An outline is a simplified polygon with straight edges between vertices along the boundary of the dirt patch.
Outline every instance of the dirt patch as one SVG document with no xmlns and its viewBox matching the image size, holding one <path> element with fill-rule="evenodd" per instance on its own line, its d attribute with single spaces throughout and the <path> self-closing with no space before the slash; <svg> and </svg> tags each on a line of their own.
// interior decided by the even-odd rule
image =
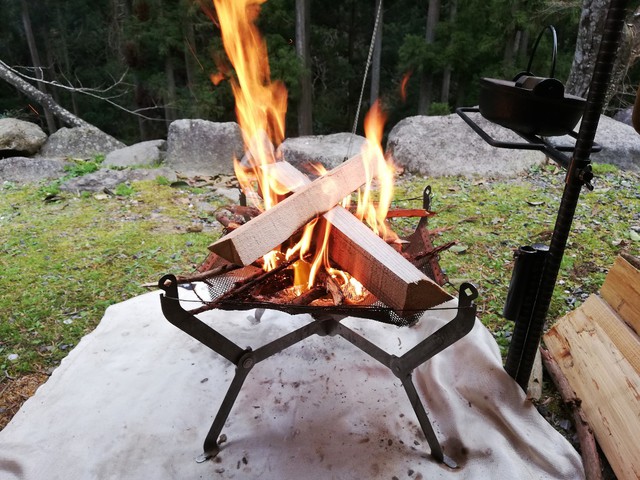
<svg viewBox="0 0 640 480">
<path fill-rule="evenodd" d="M 44 383 L 49 377 L 44 374 L 36 373 L 13 379 L 5 378 L 0 384 L 0 431 L 4 428 L 18 411 L 24 402 L 34 394 L 38 387 Z"/>
</svg>

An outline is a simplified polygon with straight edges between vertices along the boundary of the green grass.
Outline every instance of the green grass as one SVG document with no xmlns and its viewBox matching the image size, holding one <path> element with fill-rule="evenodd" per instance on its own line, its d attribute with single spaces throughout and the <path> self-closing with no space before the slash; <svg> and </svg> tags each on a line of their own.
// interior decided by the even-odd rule
<svg viewBox="0 0 640 480">
<path fill-rule="evenodd" d="M 74 345 L 100 321 L 107 306 L 146 292 L 140 284 L 157 280 L 163 273 L 188 273 L 207 256 L 207 245 L 220 235 L 210 222 L 212 218 L 198 208 L 199 202 L 226 204 L 206 188 L 171 188 L 164 180 L 119 186 L 115 196 L 59 193 L 53 200 L 44 201 L 52 186 L 19 186 L 5 184 L 0 190 L 0 373 L 13 377 L 35 372 L 46 372 L 55 367 Z M 451 293 L 463 281 L 471 281 L 479 287 L 479 316 L 505 351 L 513 326 L 501 316 L 513 264 L 513 251 L 519 246 L 541 241 L 548 244 L 562 192 L 564 173 L 552 166 L 544 166 L 519 179 L 503 181 L 456 178 L 428 179 L 407 176 L 398 179 L 396 195 L 398 207 L 420 206 L 420 200 L 401 200 L 421 196 L 424 185 L 431 184 L 434 194 L 432 209 L 440 213 L 430 221 L 430 227 L 441 230 L 434 244 L 458 240 L 457 252 L 444 252 L 440 262 L 452 282 Z M 619 171 L 613 167 L 596 165 L 595 192 L 583 192 L 548 318 L 556 318 L 571 309 L 587 295 L 598 290 L 616 255 L 623 250 L 639 255 L 640 243 L 636 230 L 640 225 L 640 176 Z M 415 227 L 413 220 L 394 220 L 397 230 L 408 233 Z M 204 222 L 204 232 L 186 234 L 186 227 L 195 222 Z M 17 360 L 8 360 L 10 354 L 18 354 Z"/>
<path fill-rule="evenodd" d="M 0 371 L 12 376 L 34 372 L 45 372 L 58 363 L 81 337 L 96 326 L 108 306 L 144 292 L 141 284 L 156 280 L 164 273 L 190 271 L 205 258 L 207 245 L 219 234 L 209 229 L 209 234 L 184 233 L 192 221 L 201 221 L 189 207 L 189 194 L 150 182 L 139 182 L 134 189 L 116 189 L 116 197 L 62 195 L 58 202 L 45 203 L 43 190 L 37 187 L 5 188 L 0 194 L 0 269 Z M 18 354 L 18 360 L 6 360 L 9 354 Z"/>
</svg>

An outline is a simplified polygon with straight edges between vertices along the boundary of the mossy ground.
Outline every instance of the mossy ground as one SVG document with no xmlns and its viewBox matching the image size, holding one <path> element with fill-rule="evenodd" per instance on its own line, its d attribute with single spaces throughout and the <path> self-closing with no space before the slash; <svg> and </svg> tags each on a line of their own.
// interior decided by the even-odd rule
<svg viewBox="0 0 640 480">
<path fill-rule="evenodd" d="M 73 195 L 58 192 L 54 185 L 18 186 L 7 184 L 0 186 L 0 423 L 2 429 L 28 394 L 15 394 L 22 384 L 32 386 L 43 380 L 77 342 L 97 325 L 108 306 L 147 291 L 140 285 L 157 280 L 163 273 L 188 273 L 206 257 L 208 244 L 220 235 L 220 227 L 214 220 L 212 210 L 228 202 L 207 188 L 173 188 L 165 182 L 140 182 L 115 191 L 121 195 Z M 450 178 L 428 179 L 406 175 L 399 178 L 395 198 L 398 207 L 419 206 L 423 188 L 429 183 L 434 193 L 432 207 L 438 214 L 429 223 L 437 232 L 436 245 L 456 239 L 457 247 L 441 255 L 441 264 L 450 278 L 452 294 L 461 281 L 471 281 L 479 287 L 479 318 L 491 330 L 505 354 L 513 325 L 501 316 L 513 264 L 513 251 L 517 246 L 549 241 L 563 188 L 564 173 L 550 164 L 513 180 Z M 640 175 L 596 164 L 596 191 L 583 192 L 548 318 L 554 319 L 573 308 L 588 295 L 598 290 L 616 255 L 623 250 L 637 256 L 640 252 Z M 393 221 L 400 232 L 409 233 L 416 223 L 405 219 Z M 188 233 L 193 222 L 203 226 L 202 232 Z"/>
</svg>

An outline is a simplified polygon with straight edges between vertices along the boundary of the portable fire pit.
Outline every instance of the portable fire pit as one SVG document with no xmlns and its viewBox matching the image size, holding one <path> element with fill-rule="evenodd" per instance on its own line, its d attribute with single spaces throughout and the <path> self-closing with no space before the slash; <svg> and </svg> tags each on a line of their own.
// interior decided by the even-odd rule
<svg viewBox="0 0 640 480">
<path fill-rule="evenodd" d="M 455 461 L 445 455 L 412 380 L 413 370 L 469 333 L 475 323 L 477 289 L 467 282 L 460 287 L 458 308 L 452 320 L 401 356 L 390 354 L 340 322 L 347 317 L 358 317 L 403 327 L 416 323 L 424 312 L 452 298 L 439 286 L 447 281 L 438 264 L 438 252 L 451 245 L 434 248 L 428 229 L 431 188 L 425 187 L 422 209 L 389 213 L 393 217 L 400 214 L 421 217 L 413 234 L 390 245 L 343 207 L 332 207 L 358 180 L 364 162 L 357 156 L 313 182 L 285 161 L 269 166 L 283 185 L 295 192 L 274 208 L 261 213 L 241 226 L 233 225 L 232 231 L 210 246 L 211 252 L 196 275 L 178 277 L 166 274 L 160 280 L 162 311 L 167 320 L 235 365 L 236 372 L 204 442 L 204 453 L 197 459 L 202 462 L 220 452 L 217 440 L 246 378 L 256 364 L 313 335 L 338 335 L 392 371 L 401 381 L 429 445 L 432 457 L 452 468 L 457 466 Z M 308 222 L 309 216 L 318 215 L 333 226 L 328 243 L 339 242 L 331 251 L 332 262 L 361 282 L 365 292 L 355 299 L 350 296 L 347 282 L 341 281 L 328 270 L 319 275 L 320 283 L 302 293 L 292 293 L 293 267 L 297 256 L 268 271 L 261 269 L 262 261 L 254 259 L 295 234 L 298 223 L 280 223 L 284 232 L 278 231 L 278 239 L 264 238 L 264 229 L 273 228 L 273 211 L 280 207 L 284 212 L 276 212 L 275 219 L 290 218 L 290 209 L 304 210 L 305 195 L 315 199 L 313 212 L 300 214 L 303 222 Z M 256 349 L 241 347 L 198 318 L 197 314 L 211 309 L 232 310 L 256 310 L 255 317 L 259 320 L 266 309 L 277 310 L 290 314 L 310 314 L 312 322 Z M 202 305 L 188 312 L 180 304 L 178 285 L 196 280 L 207 284 L 210 299 L 201 298 Z M 317 209 L 318 191 L 336 190 L 326 204 L 326 213 Z M 340 184 L 346 168 L 349 180 L 341 190 Z"/>
</svg>

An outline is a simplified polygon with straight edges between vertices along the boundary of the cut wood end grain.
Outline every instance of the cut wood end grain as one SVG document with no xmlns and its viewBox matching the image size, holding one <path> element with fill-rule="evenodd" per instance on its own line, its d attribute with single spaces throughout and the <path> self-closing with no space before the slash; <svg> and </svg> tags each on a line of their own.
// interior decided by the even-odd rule
<svg viewBox="0 0 640 480">
<path fill-rule="evenodd" d="M 601 289 L 601 295 L 606 301 L 635 332 L 640 334 L 640 272 L 628 259 L 621 257 L 617 257 L 613 266 L 610 270 Z"/>
</svg>

